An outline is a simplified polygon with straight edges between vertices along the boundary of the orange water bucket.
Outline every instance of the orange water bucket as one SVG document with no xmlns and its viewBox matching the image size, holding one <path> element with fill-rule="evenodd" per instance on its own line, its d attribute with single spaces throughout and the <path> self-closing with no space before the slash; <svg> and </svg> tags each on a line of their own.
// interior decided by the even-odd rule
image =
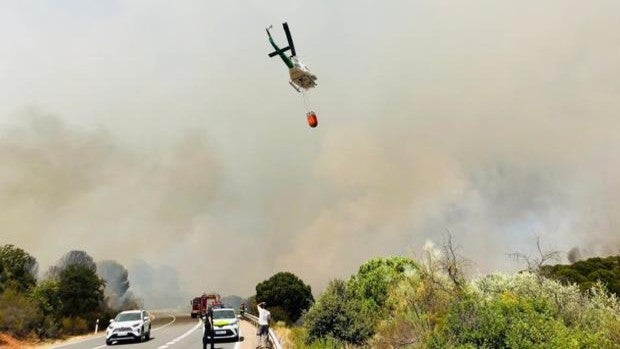
<svg viewBox="0 0 620 349">
<path fill-rule="evenodd" d="M 313 128 L 317 127 L 318 125 L 318 120 L 316 114 L 312 111 L 311 111 L 307 113 L 307 121 L 309 126 Z"/>
</svg>

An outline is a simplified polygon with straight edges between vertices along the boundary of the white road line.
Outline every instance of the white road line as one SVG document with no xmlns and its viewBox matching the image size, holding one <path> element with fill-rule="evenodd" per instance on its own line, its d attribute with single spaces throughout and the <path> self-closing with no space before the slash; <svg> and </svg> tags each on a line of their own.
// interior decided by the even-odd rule
<svg viewBox="0 0 620 349">
<path fill-rule="evenodd" d="M 69 343 L 62 344 L 57 346 L 52 346 L 53 349 L 61 348 L 64 347 L 77 344 L 91 340 L 99 338 L 104 338 L 105 336 L 105 332 L 101 331 L 102 333 L 99 335 L 93 336 Z"/>
<path fill-rule="evenodd" d="M 166 327 L 169 326 L 176 321 L 176 317 L 172 314 L 166 314 L 169 316 L 173 318 L 174 319 L 170 322 L 164 325 L 154 329 L 152 329 L 152 331 L 156 331 Z"/>
<path fill-rule="evenodd" d="M 166 349 L 170 346 L 180 341 L 188 336 L 196 330 L 202 325 L 201 321 L 199 320 L 197 324 L 192 328 L 180 336 L 177 337 L 171 341 L 161 346 L 157 348 L 159 349 Z"/>
</svg>

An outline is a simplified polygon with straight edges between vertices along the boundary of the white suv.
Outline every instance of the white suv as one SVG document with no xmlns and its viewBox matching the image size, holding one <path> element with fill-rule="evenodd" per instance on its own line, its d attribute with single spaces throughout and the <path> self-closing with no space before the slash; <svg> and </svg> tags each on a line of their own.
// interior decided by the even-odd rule
<svg viewBox="0 0 620 349">
<path fill-rule="evenodd" d="M 124 311 L 118 314 L 114 319 L 110 320 L 110 324 L 106 331 L 106 344 L 109 345 L 116 341 L 129 340 L 136 340 L 141 342 L 150 339 L 151 325 L 151 320 L 149 314 L 144 310 L 134 310 L 130 311 Z"/>
</svg>

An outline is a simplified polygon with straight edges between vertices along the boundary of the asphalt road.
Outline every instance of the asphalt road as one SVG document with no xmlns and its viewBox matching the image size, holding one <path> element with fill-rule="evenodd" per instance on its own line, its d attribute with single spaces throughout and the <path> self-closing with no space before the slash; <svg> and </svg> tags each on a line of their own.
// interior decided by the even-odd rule
<svg viewBox="0 0 620 349">
<path fill-rule="evenodd" d="M 126 349 L 143 348 L 166 349 L 193 349 L 202 348 L 202 323 L 197 319 L 193 319 L 186 315 L 162 314 L 154 313 L 155 319 L 152 323 L 151 340 L 142 343 L 126 342 L 117 343 L 111 346 L 106 346 L 105 341 L 105 336 L 101 335 L 81 340 L 76 342 L 63 344 L 55 346 L 53 348 L 66 349 L 98 349 L 109 348 Z M 214 348 L 221 349 L 240 349 L 247 346 L 250 343 L 236 342 L 217 342 Z M 241 336 L 245 335 L 244 330 L 248 327 L 242 326 Z"/>
</svg>

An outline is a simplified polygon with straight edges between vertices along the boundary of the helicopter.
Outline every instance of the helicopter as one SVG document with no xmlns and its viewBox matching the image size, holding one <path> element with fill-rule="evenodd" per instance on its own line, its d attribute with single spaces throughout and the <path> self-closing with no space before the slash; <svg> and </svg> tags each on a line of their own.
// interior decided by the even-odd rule
<svg viewBox="0 0 620 349">
<path fill-rule="evenodd" d="M 275 50 L 267 55 L 270 57 L 279 56 L 285 64 L 289 70 L 290 79 L 289 83 L 298 93 L 302 93 L 304 99 L 304 103 L 307 103 L 307 98 L 304 92 L 309 89 L 316 87 L 317 85 L 316 81 L 317 79 L 316 75 L 312 74 L 308 67 L 298 59 L 289 28 L 286 22 L 282 24 L 288 42 L 288 46 L 283 48 L 279 48 L 273 39 L 270 31 L 273 27 L 271 24 L 266 30 L 270 43 Z M 318 124 L 318 120 L 315 111 L 308 111 L 306 114 L 308 125 L 314 129 Z M 290 50 L 291 55 L 287 56 L 285 52 Z"/>
<path fill-rule="evenodd" d="M 301 92 L 300 88 L 306 90 L 316 87 L 316 82 L 317 78 L 316 75 L 312 74 L 308 67 L 300 61 L 296 55 L 295 48 L 288 25 L 286 22 L 282 24 L 288 42 L 288 46 L 283 48 L 279 48 L 273 39 L 270 30 L 274 26 L 270 25 L 266 30 L 270 43 L 275 50 L 267 55 L 270 57 L 279 56 L 289 69 L 289 73 L 290 79 L 289 83 L 297 92 Z M 287 56 L 285 52 L 290 50 L 291 55 Z"/>
</svg>

